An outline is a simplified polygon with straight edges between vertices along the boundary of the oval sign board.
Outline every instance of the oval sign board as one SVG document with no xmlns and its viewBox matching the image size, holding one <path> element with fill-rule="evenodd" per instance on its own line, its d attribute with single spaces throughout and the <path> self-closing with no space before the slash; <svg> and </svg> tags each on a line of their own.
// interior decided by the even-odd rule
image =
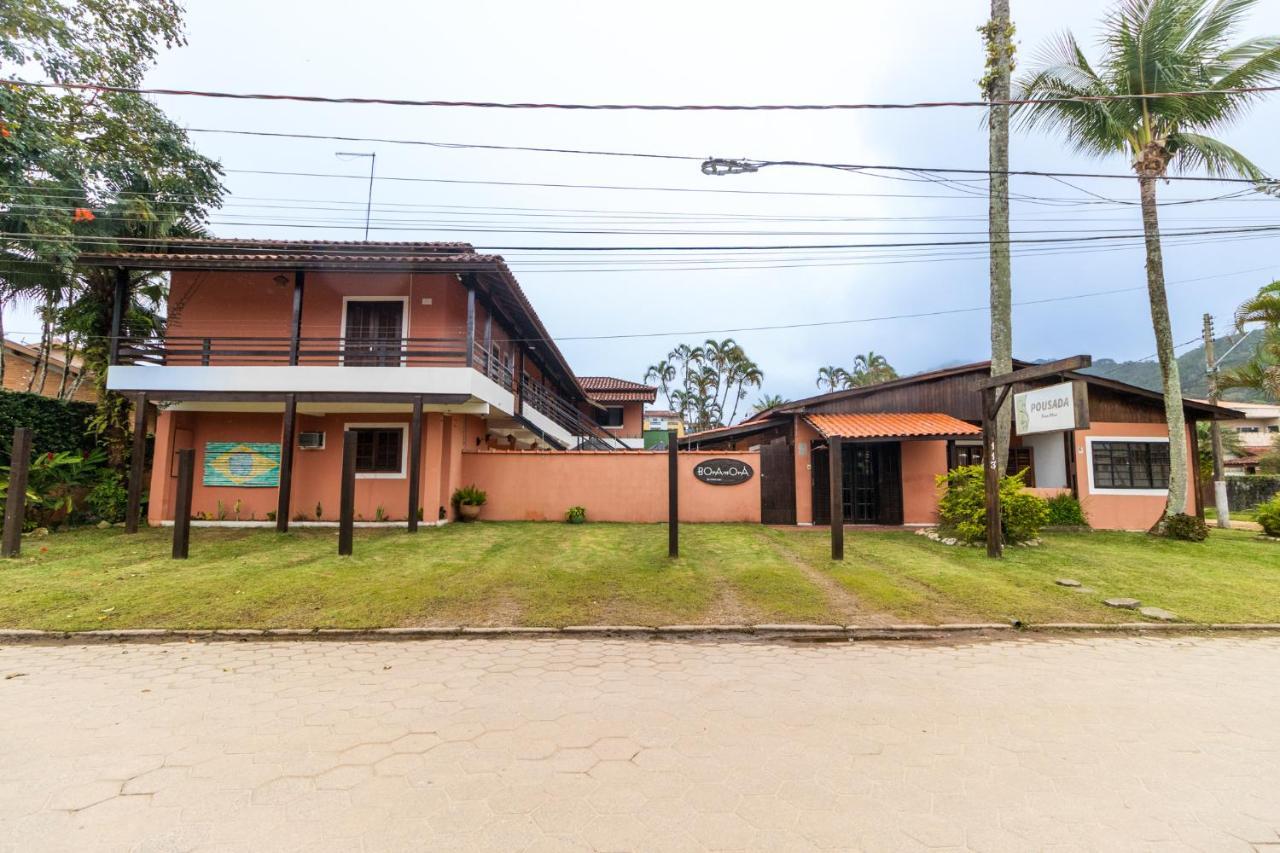
<svg viewBox="0 0 1280 853">
<path fill-rule="evenodd" d="M 750 480 L 754 473 L 752 468 L 747 462 L 726 458 L 715 458 L 697 464 L 694 469 L 694 474 L 697 479 L 707 484 L 726 486 L 742 484 Z"/>
</svg>

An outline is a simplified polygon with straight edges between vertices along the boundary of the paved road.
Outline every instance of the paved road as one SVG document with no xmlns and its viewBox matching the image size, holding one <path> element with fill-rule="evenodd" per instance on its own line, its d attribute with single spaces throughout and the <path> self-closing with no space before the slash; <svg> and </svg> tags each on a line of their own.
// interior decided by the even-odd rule
<svg viewBox="0 0 1280 853">
<path fill-rule="evenodd" d="M 697 643 L 582 640 L 499 640 L 345 643 L 304 642 L 4 647 L 0 654 L 0 850 L 637 850 L 1188 849 L 1280 852 L 1280 638 L 988 641 L 970 645 Z"/>
</svg>

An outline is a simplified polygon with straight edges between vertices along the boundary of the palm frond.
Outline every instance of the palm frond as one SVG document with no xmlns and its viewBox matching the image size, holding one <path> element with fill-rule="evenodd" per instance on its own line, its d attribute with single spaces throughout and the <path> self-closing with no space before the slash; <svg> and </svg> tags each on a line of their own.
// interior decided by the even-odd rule
<svg viewBox="0 0 1280 853">
<path fill-rule="evenodd" d="M 1243 177 L 1260 183 L 1267 180 L 1267 175 L 1241 152 L 1221 141 L 1201 134 L 1184 131 L 1177 131 L 1169 137 L 1166 147 L 1174 155 L 1173 164 L 1178 172 L 1203 171 L 1212 176 L 1231 177 Z"/>
</svg>

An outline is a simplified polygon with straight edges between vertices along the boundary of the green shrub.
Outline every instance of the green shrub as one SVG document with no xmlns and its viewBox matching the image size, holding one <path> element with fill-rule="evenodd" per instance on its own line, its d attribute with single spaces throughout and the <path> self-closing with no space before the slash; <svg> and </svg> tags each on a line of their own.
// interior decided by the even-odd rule
<svg viewBox="0 0 1280 853">
<path fill-rule="evenodd" d="M 1178 513 L 1164 520 L 1161 526 L 1161 533 L 1168 538 L 1176 540 L 1202 542 L 1208 537 L 1208 530 L 1204 521 L 1196 516 Z"/>
<path fill-rule="evenodd" d="M 979 465 L 959 467 L 937 478 L 938 485 L 946 489 L 939 503 L 939 514 L 942 527 L 964 542 L 975 543 L 985 541 L 986 535 L 985 486 L 983 469 Z M 1017 543 L 1035 539 L 1046 522 L 1049 512 L 1047 502 L 1025 490 L 1023 485 L 1024 471 L 1002 479 L 999 489 L 1003 535 L 1006 542 Z"/>
<path fill-rule="evenodd" d="M 123 477 L 117 472 L 108 470 L 103 473 L 96 484 L 87 496 L 85 502 L 91 514 L 100 520 L 115 523 L 123 521 L 126 515 L 128 499 L 127 488 Z"/>
<path fill-rule="evenodd" d="M 1073 495 L 1064 493 L 1055 496 L 1047 500 L 1047 506 L 1048 514 L 1046 524 L 1050 526 L 1077 527 L 1088 527 L 1088 522 L 1079 502 Z"/>
<path fill-rule="evenodd" d="M 572 506 L 566 512 L 566 521 L 571 524 L 580 524 L 586 522 L 586 509 L 582 506 Z"/>
<path fill-rule="evenodd" d="M 1259 505 L 1255 509 L 1255 518 L 1268 536 L 1280 536 L 1280 494 L 1267 502 Z"/>
<path fill-rule="evenodd" d="M 459 488 L 452 495 L 451 502 L 455 508 L 463 504 L 476 506 L 480 506 L 484 505 L 487 499 L 487 493 L 473 484 Z"/>
<path fill-rule="evenodd" d="M 14 427 L 24 426 L 32 428 L 32 448 L 34 454 L 58 453 L 66 451 L 86 451 L 94 447 L 94 437 L 86 424 L 95 410 L 91 403 L 61 401 L 25 392 L 0 391 L 0 465 L 9 465 Z"/>
</svg>

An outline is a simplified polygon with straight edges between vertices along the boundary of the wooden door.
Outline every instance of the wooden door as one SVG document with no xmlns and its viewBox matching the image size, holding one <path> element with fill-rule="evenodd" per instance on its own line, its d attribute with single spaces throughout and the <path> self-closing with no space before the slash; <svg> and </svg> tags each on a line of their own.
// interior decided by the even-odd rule
<svg viewBox="0 0 1280 853">
<path fill-rule="evenodd" d="M 810 460 L 813 525 L 818 526 L 830 525 L 830 482 L 829 452 L 827 446 L 811 447 Z"/>
<path fill-rule="evenodd" d="M 877 458 L 876 470 L 878 501 L 876 524 L 897 526 L 903 523 L 903 501 L 901 471 L 901 443 L 895 442 L 875 445 Z"/>
<path fill-rule="evenodd" d="M 352 300 L 346 304 L 346 323 L 344 345 L 344 364 L 350 366 L 397 366 L 401 363 L 404 305 L 403 301 L 376 301 Z"/>
<path fill-rule="evenodd" d="M 767 524 L 796 524 L 794 461 L 792 446 L 784 439 L 780 438 L 760 448 L 761 504 L 761 522 Z"/>
</svg>

